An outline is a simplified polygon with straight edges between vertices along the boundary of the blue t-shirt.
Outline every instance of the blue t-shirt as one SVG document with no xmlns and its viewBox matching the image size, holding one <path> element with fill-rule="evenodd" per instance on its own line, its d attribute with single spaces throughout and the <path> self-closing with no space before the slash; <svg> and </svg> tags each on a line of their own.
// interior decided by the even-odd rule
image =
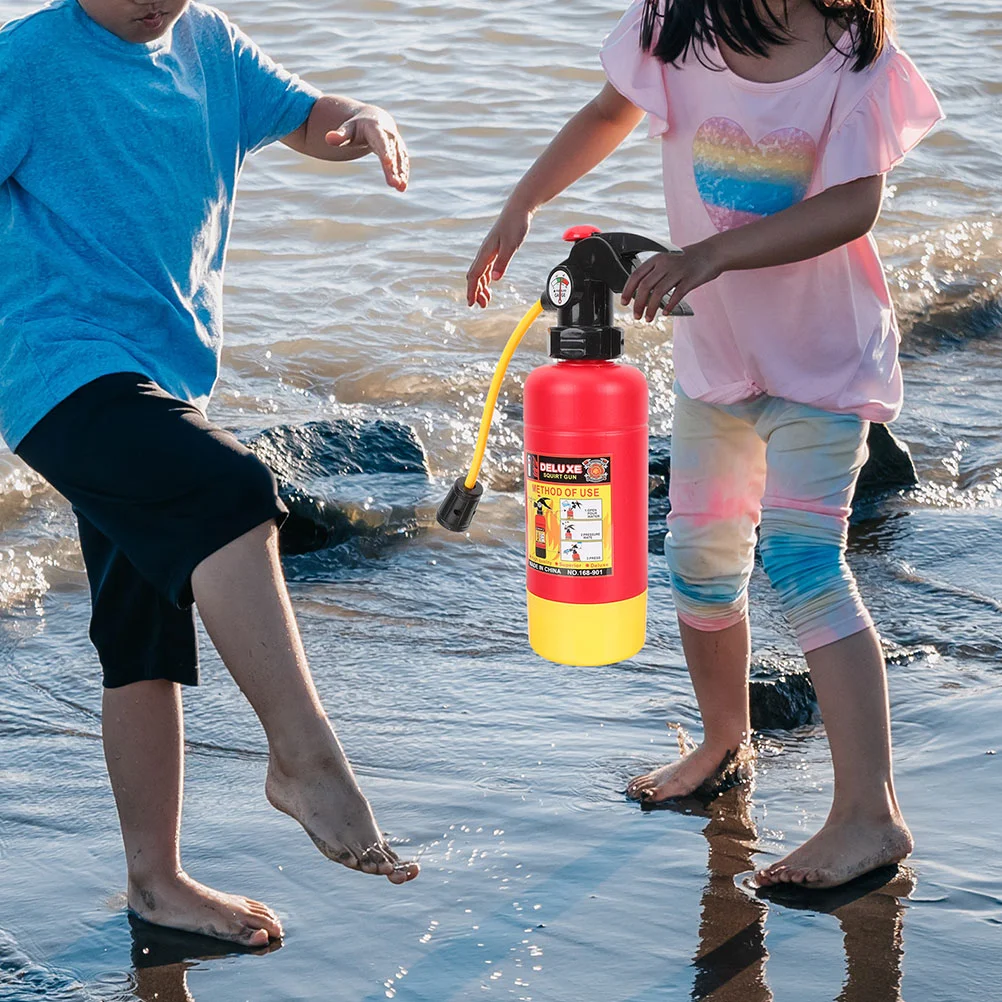
<svg viewBox="0 0 1002 1002">
<path fill-rule="evenodd" d="M 247 154 L 299 128 L 320 93 L 273 62 L 219 11 L 193 2 L 165 37 L 148 44 L 126 42 L 94 22 L 74 0 L 59 0 L 0 29 L 0 433 L 12 449 L 47 412 L 79 387 L 103 375 L 126 371 L 142 373 L 171 393 L 204 408 L 217 376 L 222 332 L 222 272 L 237 179 Z"/>
</svg>

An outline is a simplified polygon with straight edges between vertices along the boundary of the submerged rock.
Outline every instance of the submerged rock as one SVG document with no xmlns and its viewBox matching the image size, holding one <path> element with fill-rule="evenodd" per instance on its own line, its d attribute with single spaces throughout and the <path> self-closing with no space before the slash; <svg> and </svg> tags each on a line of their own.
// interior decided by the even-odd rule
<svg viewBox="0 0 1002 1002">
<path fill-rule="evenodd" d="M 670 462 L 671 440 L 670 436 L 651 436 L 649 442 L 649 472 L 651 476 L 660 477 L 667 483 L 670 473 Z"/>
<path fill-rule="evenodd" d="M 966 280 L 949 284 L 940 290 L 934 301 L 921 311 L 901 317 L 903 335 L 902 358 L 930 355 L 941 351 L 977 347 L 981 342 L 997 340 L 1002 332 L 1002 295 L 985 292 L 995 286 L 990 282 L 998 277 L 990 272 L 980 278 L 969 275 Z"/>
<path fill-rule="evenodd" d="M 815 722 L 820 718 L 816 694 L 808 672 L 804 670 L 769 664 L 760 664 L 753 668 L 750 683 L 751 726 L 755 731 L 772 730 L 790 730 Z"/>
<path fill-rule="evenodd" d="M 890 431 L 886 424 L 871 424 L 868 439 L 869 457 L 861 472 L 856 488 L 855 500 L 870 500 L 876 495 L 917 486 L 918 476 L 908 447 Z"/>
<path fill-rule="evenodd" d="M 249 440 L 246 445 L 275 472 L 281 496 L 290 513 L 280 532 L 280 546 L 285 555 L 300 555 L 334 547 L 358 538 L 375 544 L 418 531 L 413 496 L 423 490 L 429 476 L 424 450 L 411 427 L 388 420 L 358 421 L 339 419 L 271 428 Z"/>
</svg>

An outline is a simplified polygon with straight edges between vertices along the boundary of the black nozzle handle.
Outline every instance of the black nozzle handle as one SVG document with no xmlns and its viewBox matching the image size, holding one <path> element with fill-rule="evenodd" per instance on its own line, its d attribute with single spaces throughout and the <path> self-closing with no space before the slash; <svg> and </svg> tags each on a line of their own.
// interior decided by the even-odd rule
<svg viewBox="0 0 1002 1002">
<path fill-rule="evenodd" d="M 611 245 L 618 255 L 625 258 L 631 258 L 643 252 L 657 252 L 679 254 L 683 253 L 682 248 L 670 243 L 665 245 L 642 235 L 624 232 L 602 233 L 602 238 Z"/>
<path fill-rule="evenodd" d="M 603 233 L 602 237 L 616 252 L 631 272 L 635 266 L 635 260 L 640 253 L 647 252 L 677 254 L 685 253 L 681 248 L 671 243 L 663 244 L 641 235 L 624 232 Z M 692 317 L 695 313 L 686 301 L 682 299 L 672 311 L 672 316 Z M 666 307 L 671 295 L 662 300 L 662 308 Z"/>
<path fill-rule="evenodd" d="M 671 311 L 672 316 L 690 317 L 695 315 L 693 310 L 686 300 L 682 299 Z M 662 309 L 666 309 L 671 297 L 670 293 L 663 298 L 661 305 Z"/>
<path fill-rule="evenodd" d="M 603 281 L 614 293 L 622 292 L 631 274 L 636 267 L 638 254 L 645 251 L 682 254 L 683 250 L 672 244 L 664 245 L 639 235 L 627 233 L 605 233 L 577 241 L 569 254 L 567 264 L 573 266 L 580 274 Z M 674 316 L 694 316 L 693 311 L 686 301 L 682 300 L 670 313 Z M 667 305 L 669 295 L 662 303 L 663 307 Z"/>
<path fill-rule="evenodd" d="M 441 526 L 449 531 L 458 532 L 465 532 L 473 520 L 484 491 L 482 484 L 476 483 L 473 488 L 466 488 L 465 477 L 458 477 L 437 512 L 436 519 Z"/>
</svg>

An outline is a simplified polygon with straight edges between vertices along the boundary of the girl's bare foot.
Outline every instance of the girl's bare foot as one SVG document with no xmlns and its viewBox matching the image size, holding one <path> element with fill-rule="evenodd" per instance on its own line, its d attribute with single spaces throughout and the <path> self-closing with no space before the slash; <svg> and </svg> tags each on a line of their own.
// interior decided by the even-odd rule
<svg viewBox="0 0 1002 1002">
<path fill-rule="evenodd" d="M 273 939 L 281 939 L 283 935 L 281 923 L 273 911 L 263 904 L 252 899 L 220 892 L 201 884 L 180 872 L 139 881 L 130 877 L 127 896 L 130 909 L 141 918 L 150 923 L 199 934 L 252 947 L 264 947 Z"/>
<path fill-rule="evenodd" d="M 630 780 L 626 792 L 629 797 L 648 804 L 653 804 L 702 792 L 711 793 L 751 779 L 754 771 L 754 753 L 750 744 L 742 744 L 732 750 L 724 750 L 702 744 L 682 755 L 679 761 L 661 766 L 650 772 Z"/>
<path fill-rule="evenodd" d="M 385 840 L 377 824 L 370 806 L 358 786 L 351 768 L 336 739 L 324 755 L 304 763 L 281 766 L 274 753 L 270 759 L 266 783 L 266 794 L 271 805 L 299 822 L 321 852 L 335 862 L 366 873 L 384 875 L 393 883 L 402 884 L 416 877 L 420 871 L 417 863 L 401 861 Z"/>
<path fill-rule="evenodd" d="M 898 863 L 910 855 L 914 847 L 912 836 L 900 813 L 896 812 L 875 820 L 861 820 L 857 818 L 829 819 L 821 830 L 800 847 L 776 863 L 755 873 L 755 883 L 761 887 L 790 884 L 813 888 L 828 888 L 838 886 L 880 867 Z"/>
</svg>

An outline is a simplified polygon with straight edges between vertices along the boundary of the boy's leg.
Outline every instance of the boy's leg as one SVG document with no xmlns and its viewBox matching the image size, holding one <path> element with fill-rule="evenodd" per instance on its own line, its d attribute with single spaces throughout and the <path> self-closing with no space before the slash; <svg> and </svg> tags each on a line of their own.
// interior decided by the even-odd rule
<svg viewBox="0 0 1002 1002">
<path fill-rule="evenodd" d="M 106 687 L 113 688 L 144 680 L 164 679 L 184 684 L 197 684 L 197 659 L 190 584 L 192 569 L 203 563 L 210 568 L 221 550 L 256 526 L 273 523 L 284 513 L 271 472 L 229 434 L 211 426 L 193 406 L 171 397 L 140 374 L 119 373 L 88 384 L 61 403 L 22 441 L 17 453 L 76 507 L 93 602 L 91 636 L 101 656 Z M 381 850 L 366 857 L 365 867 L 387 873 L 397 882 L 413 876 L 417 868 L 389 865 L 395 858 Z M 260 574 L 280 577 L 280 569 L 264 560 L 252 561 L 247 575 L 228 583 L 235 595 Z M 171 922 L 184 929 L 205 925 L 201 913 L 190 920 Z M 213 601 L 202 596 L 207 617 L 212 618 Z M 127 731 L 138 742 L 147 740 L 143 732 Z"/>
<path fill-rule="evenodd" d="M 765 477 L 764 444 L 739 408 L 723 408 L 689 399 L 677 388 L 672 438 L 670 535 L 666 545 L 684 652 L 703 721 L 704 739 L 696 750 L 679 760 L 632 779 L 627 788 L 628 795 L 651 803 L 690 794 L 727 771 L 748 768 L 750 728 L 748 697 L 750 641 L 747 611 L 747 585 L 753 562 L 755 534 Z"/>
<path fill-rule="evenodd" d="M 106 760 L 118 810 L 127 862 L 129 908 L 151 923 L 197 932 L 248 945 L 266 945 L 270 936 L 281 937 L 279 919 L 263 904 L 241 896 L 222 893 L 192 880 L 182 869 L 179 846 L 183 775 L 183 722 L 180 685 L 198 683 L 196 635 L 192 609 L 180 609 L 166 600 L 141 576 L 122 551 L 78 511 L 79 538 L 91 586 L 92 613 L 90 635 L 100 655 L 104 677 L 102 728 Z"/>
<path fill-rule="evenodd" d="M 855 483 L 866 457 L 867 424 L 852 415 L 836 415 L 780 400 L 773 401 L 759 426 L 767 441 L 768 471 L 760 544 L 763 563 L 805 651 L 831 747 L 835 779 L 833 807 L 823 829 L 802 847 L 758 875 L 761 884 L 783 882 L 832 887 L 885 864 L 900 861 L 912 851 L 912 839 L 897 804 L 892 775 L 890 716 L 885 667 L 880 643 L 845 560 L 848 517 Z"/>
<path fill-rule="evenodd" d="M 283 929 L 276 915 L 259 901 L 216 891 L 191 879 L 182 869 L 179 846 L 183 779 L 183 723 L 180 685 L 160 678 L 104 690 L 102 724 L 106 760 L 119 815 L 128 868 L 128 899 L 131 909 L 147 921 L 253 946 L 267 946 L 270 937 L 281 938 Z"/>
<path fill-rule="evenodd" d="M 351 868 L 386 875 L 393 883 L 404 883 L 418 874 L 417 863 L 402 863 L 384 839 L 321 704 L 312 680 L 279 561 L 278 532 L 270 521 L 237 538 L 201 562 L 192 575 L 191 584 L 199 614 L 222 659 L 261 720 L 268 739 L 270 756 L 266 792 L 272 804 L 298 821 L 326 856 Z"/>
</svg>

